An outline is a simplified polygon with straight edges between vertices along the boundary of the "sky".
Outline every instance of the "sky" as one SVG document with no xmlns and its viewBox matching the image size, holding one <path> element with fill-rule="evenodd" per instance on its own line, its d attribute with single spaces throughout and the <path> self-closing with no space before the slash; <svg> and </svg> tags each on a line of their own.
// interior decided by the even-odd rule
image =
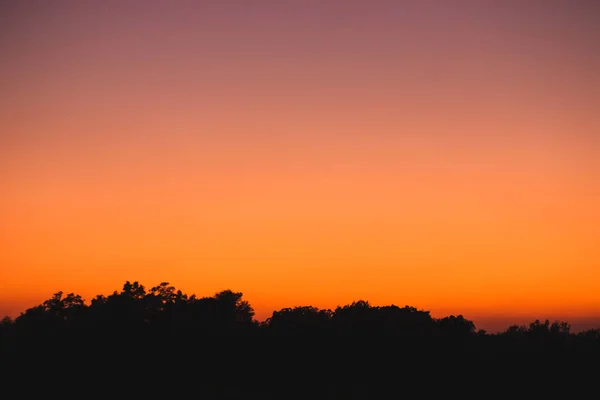
<svg viewBox="0 0 600 400">
<path fill-rule="evenodd" d="M 4 1 L 0 3 L 0 314 L 14 316 L 60 291 L 80 293 L 86 300 L 121 288 L 126 279 L 151 287 L 165 280 L 187 293 L 208 296 L 226 288 L 242 292 L 262 321 L 279 308 L 303 305 L 331 308 L 364 298 L 374 305 L 412 305 L 437 317 L 461 314 L 491 332 L 539 318 L 568 320 L 576 328 L 600 327 L 600 26 L 600 6 L 595 1 L 285 1 Z"/>
</svg>

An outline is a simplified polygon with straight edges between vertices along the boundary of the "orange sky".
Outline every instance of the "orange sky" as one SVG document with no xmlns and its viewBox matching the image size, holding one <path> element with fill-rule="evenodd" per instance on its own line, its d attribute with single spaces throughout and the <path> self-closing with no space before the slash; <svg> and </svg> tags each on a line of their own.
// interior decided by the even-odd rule
<svg viewBox="0 0 600 400">
<path fill-rule="evenodd" d="M 243 292 L 262 320 L 277 308 L 307 304 L 330 308 L 364 298 L 375 304 L 407 304 L 432 311 L 433 316 L 463 313 L 483 328 L 495 330 L 536 318 L 562 318 L 583 327 L 600 326 L 600 90 L 600 49 L 597 44 L 600 9 L 594 2 L 458 2 L 454 8 L 442 2 L 409 3 L 382 1 L 288 2 L 284 1 L 180 3 L 170 7 L 152 2 L 132 2 L 117 8 L 73 2 L 30 3 L 7 1 L 0 6 L 0 221 L 0 315 L 15 315 L 60 291 L 81 293 L 86 299 L 118 289 L 127 280 L 137 280 L 149 287 L 166 280 L 189 294 L 208 295 L 227 288 Z"/>
</svg>

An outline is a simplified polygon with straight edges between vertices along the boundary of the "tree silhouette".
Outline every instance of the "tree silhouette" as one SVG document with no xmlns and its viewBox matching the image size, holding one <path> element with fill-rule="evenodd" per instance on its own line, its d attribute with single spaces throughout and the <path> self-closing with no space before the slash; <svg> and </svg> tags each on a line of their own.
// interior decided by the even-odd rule
<svg viewBox="0 0 600 400">
<path fill-rule="evenodd" d="M 292 335 L 325 334 L 330 330 L 332 314 L 331 310 L 319 310 L 318 308 L 310 306 L 299 306 L 292 308 L 285 308 L 278 311 L 274 311 L 271 317 L 266 320 L 266 326 L 269 331 L 277 334 Z"/>
<path fill-rule="evenodd" d="M 264 398 L 253 382 L 272 376 L 273 382 L 261 388 L 277 398 L 300 396 L 335 398 L 360 394 L 364 396 L 384 396 L 387 392 L 373 393 L 385 387 L 400 396 L 399 387 L 411 387 L 425 375 L 434 380 L 449 376 L 455 369 L 471 379 L 498 386 L 498 378 L 489 371 L 497 367 L 502 380 L 502 388 L 524 384 L 523 376 L 540 385 L 531 375 L 531 371 L 557 377 L 552 382 L 573 381 L 591 369 L 573 367 L 596 362 L 600 353 L 600 330 L 592 329 L 574 334 L 569 324 L 563 321 L 536 320 L 527 325 L 511 325 L 502 333 L 488 334 L 462 315 L 433 318 L 428 311 L 409 306 L 374 306 L 364 299 L 330 310 L 305 305 L 277 310 L 261 324 L 255 320 L 253 308 L 240 291 L 224 290 L 207 297 L 186 294 L 164 281 L 148 290 L 137 281 L 126 281 L 121 290 L 107 296 L 98 295 L 87 304 L 81 296 L 74 293 L 57 292 L 47 300 L 26 310 L 14 320 L 5 316 L 0 323 L 0 355 L 6 360 L 28 360 L 29 365 L 38 365 L 30 361 L 54 350 L 53 360 L 81 355 L 72 365 L 93 366 L 101 359 L 108 363 L 116 359 L 128 366 L 134 354 L 150 353 L 163 368 L 183 369 L 181 363 L 168 366 L 167 357 L 187 357 L 208 367 L 193 378 L 216 389 L 201 392 L 215 395 Z M 341 378 L 330 378 L 334 370 Z M 134 361 L 131 372 L 140 366 Z"/>
</svg>

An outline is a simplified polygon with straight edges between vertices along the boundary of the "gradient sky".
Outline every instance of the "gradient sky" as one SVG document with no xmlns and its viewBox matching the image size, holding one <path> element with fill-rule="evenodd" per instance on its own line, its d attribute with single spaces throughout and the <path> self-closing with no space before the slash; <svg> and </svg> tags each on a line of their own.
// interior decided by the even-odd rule
<svg viewBox="0 0 600 400">
<path fill-rule="evenodd" d="M 580 327 L 600 327 L 600 8 L 596 1 L 79 1 L 5 1 L 0 2 L 0 312 L 13 316 L 61 291 L 80 293 L 87 299 L 119 289 L 126 280 L 137 280 L 149 287 L 166 280 L 189 294 L 208 295 L 227 288 L 243 292 L 262 320 L 281 307 L 307 304 L 330 308 L 364 298 L 375 304 L 413 305 L 437 316 L 460 313 L 492 331 L 539 318 L 563 318 Z"/>
</svg>

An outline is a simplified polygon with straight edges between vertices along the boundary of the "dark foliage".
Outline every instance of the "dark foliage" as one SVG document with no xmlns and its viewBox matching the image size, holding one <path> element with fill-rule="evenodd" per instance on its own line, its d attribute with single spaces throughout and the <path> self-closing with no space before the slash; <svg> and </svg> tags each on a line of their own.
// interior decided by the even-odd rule
<svg viewBox="0 0 600 400">
<path fill-rule="evenodd" d="M 98 295 L 87 305 L 79 294 L 58 292 L 41 304 L 25 311 L 14 321 L 7 317 L 0 322 L 1 359 L 6 381 L 18 387 L 22 397 L 33 396 L 42 384 L 44 391 L 76 395 L 127 390 L 120 395 L 146 396 L 172 395 L 179 389 L 198 398 L 335 398 L 430 397 L 437 394 L 464 397 L 522 393 L 527 389 L 534 390 L 531 395 L 559 394 L 562 389 L 569 396 L 597 380 L 600 358 L 600 330 L 590 330 L 574 334 L 566 322 L 534 321 L 528 326 L 510 326 L 504 333 L 488 334 L 460 315 L 434 319 L 427 311 L 408 306 L 373 306 L 362 300 L 331 310 L 322 310 L 309 306 L 280 309 L 264 322 L 254 320 L 254 310 L 239 292 L 226 290 L 209 297 L 188 296 L 167 283 L 162 283 L 148 290 L 137 282 L 126 282 L 121 291 L 107 296 Z"/>
</svg>

